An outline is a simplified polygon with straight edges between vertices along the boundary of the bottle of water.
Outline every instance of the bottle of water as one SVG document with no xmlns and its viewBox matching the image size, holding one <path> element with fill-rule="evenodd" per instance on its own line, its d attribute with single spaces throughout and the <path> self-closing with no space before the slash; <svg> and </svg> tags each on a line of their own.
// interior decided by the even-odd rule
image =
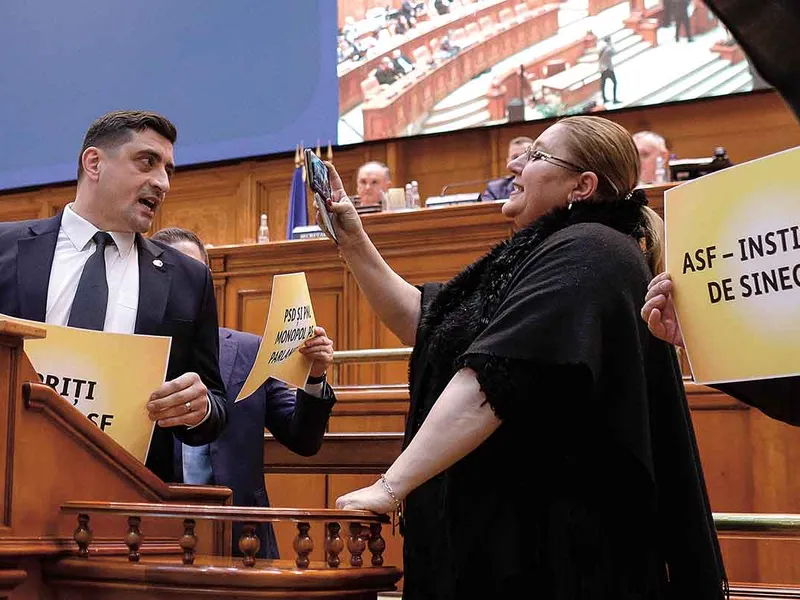
<svg viewBox="0 0 800 600">
<path fill-rule="evenodd" d="M 658 184 L 662 184 L 667 182 L 666 172 L 664 164 L 663 156 L 656 156 L 656 165 L 654 175 L 655 178 L 654 183 Z"/>
<path fill-rule="evenodd" d="M 412 208 L 414 199 L 413 194 L 413 189 L 411 183 L 407 183 L 405 186 L 405 208 Z"/>
<path fill-rule="evenodd" d="M 416 208 L 420 207 L 420 198 L 418 182 L 415 179 L 410 182 L 412 194 L 411 207 Z"/>
<path fill-rule="evenodd" d="M 269 243 L 269 231 L 267 221 L 267 214 L 262 213 L 260 217 L 260 225 L 258 230 L 257 241 L 259 243 Z"/>
</svg>

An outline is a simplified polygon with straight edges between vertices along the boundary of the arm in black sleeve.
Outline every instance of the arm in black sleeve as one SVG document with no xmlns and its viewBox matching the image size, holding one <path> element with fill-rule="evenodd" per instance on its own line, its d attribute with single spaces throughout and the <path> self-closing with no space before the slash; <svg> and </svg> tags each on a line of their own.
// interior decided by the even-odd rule
<svg viewBox="0 0 800 600">
<path fill-rule="evenodd" d="M 760 410 L 768 416 L 794 426 L 800 426 L 800 377 L 788 377 L 784 378 L 747 381 L 714 385 L 715 388 L 743 402 Z"/>
<path fill-rule="evenodd" d="M 210 412 L 207 419 L 195 428 L 178 427 L 173 429 L 174 434 L 185 444 L 195 446 L 210 443 L 219 437 L 227 422 L 227 405 L 225 399 L 225 391 L 218 365 L 219 345 L 219 335 L 216 303 L 210 271 L 206 270 L 201 308 L 195 331 L 194 345 L 191 351 L 192 361 L 190 368 L 198 374 L 208 390 Z"/>
</svg>

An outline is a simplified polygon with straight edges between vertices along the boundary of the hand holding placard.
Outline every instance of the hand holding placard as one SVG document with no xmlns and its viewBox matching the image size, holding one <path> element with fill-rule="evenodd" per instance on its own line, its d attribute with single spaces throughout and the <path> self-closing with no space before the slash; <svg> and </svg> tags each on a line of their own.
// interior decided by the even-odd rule
<svg viewBox="0 0 800 600">
<path fill-rule="evenodd" d="M 304 386 L 309 374 L 312 361 L 297 350 L 306 340 L 314 335 L 315 325 L 314 315 L 306 280 L 304 273 L 274 275 L 269 310 L 264 333 L 254 365 L 236 401 L 246 398 L 253 393 L 270 377 L 277 379 L 300 388 Z"/>
<path fill-rule="evenodd" d="M 674 280 L 674 301 L 694 379 L 701 384 L 800 375 L 800 190 L 800 147 L 721 171 L 668 190 L 665 195 L 666 245 L 667 269 Z"/>
</svg>

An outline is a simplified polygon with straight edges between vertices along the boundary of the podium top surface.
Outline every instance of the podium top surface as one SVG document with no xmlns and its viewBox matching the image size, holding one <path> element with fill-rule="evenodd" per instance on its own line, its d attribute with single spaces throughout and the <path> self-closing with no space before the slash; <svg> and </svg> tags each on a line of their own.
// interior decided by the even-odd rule
<svg viewBox="0 0 800 600">
<path fill-rule="evenodd" d="M 10 317 L 0 316 L 0 335 L 5 335 L 22 338 L 46 338 L 46 328 L 32 323 L 23 322 Z"/>
</svg>

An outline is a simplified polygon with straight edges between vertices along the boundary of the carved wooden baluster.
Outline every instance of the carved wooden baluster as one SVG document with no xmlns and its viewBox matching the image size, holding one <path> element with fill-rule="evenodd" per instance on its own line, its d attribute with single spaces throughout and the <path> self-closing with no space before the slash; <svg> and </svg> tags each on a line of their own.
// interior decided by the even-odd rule
<svg viewBox="0 0 800 600">
<path fill-rule="evenodd" d="M 243 563 L 245 567 L 253 567 L 256 561 L 255 556 L 260 547 L 260 541 L 256 533 L 256 524 L 251 522 L 243 524 L 243 533 L 238 542 L 239 548 L 243 555 Z"/>
<path fill-rule="evenodd" d="M 73 537 L 78 546 L 78 556 L 81 558 L 88 558 L 89 556 L 88 548 L 93 538 L 93 533 L 89 525 L 89 521 L 90 519 L 88 514 L 78 514 L 78 526 L 75 531 Z"/>
<path fill-rule="evenodd" d="M 195 526 L 196 524 L 194 519 L 184 519 L 184 533 L 179 542 L 183 552 L 182 561 L 184 565 L 192 565 L 195 559 L 195 550 L 197 543 L 197 538 L 195 534 Z"/>
<path fill-rule="evenodd" d="M 361 567 L 363 564 L 362 554 L 367 546 L 362 535 L 362 527 L 360 523 L 356 522 L 350 522 L 350 536 L 347 543 L 348 549 L 351 555 L 350 562 L 351 566 L 356 567 Z"/>
<path fill-rule="evenodd" d="M 142 535 L 140 529 L 141 517 L 132 516 L 128 518 L 128 526 L 129 528 L 124 540 L 129 550 L 128 558 L 130 562 L 138 562 L 140 558 L 139 550 L 141 546 Z"/>
<path fill-rule="evenodd" d="M 300 522 L 297 524 L 298 534 L 294 540 L 293 547 L 297 555 L 296 562 L 296 566 L 300 569 L 304 569 L 308 567 L 310 562 L 308 556 L 313 550 L 314 546 L 313 541 L 308 534 L 310 524 L 306 522 Z"/>
<path fill-rule="evenodd" d="M 370 533 L 368 547 L 372 555 L 371 565 L 376 566 L 383 566 L 383 553 L 386 547 L 385 541 L 381 535 L 381 523 L 374 523 L 370 525 Z"/>
<path fill-rule="evenodd" d="M 337 568 L 341 562 L 339 556 L 344 547 L 344 543 L 339 534 L 341 527 L 338 522 L 331 522 L 327 524 L 328 534 L 325 541 L 325 548 L 328 567 Z"/>
</svg>

